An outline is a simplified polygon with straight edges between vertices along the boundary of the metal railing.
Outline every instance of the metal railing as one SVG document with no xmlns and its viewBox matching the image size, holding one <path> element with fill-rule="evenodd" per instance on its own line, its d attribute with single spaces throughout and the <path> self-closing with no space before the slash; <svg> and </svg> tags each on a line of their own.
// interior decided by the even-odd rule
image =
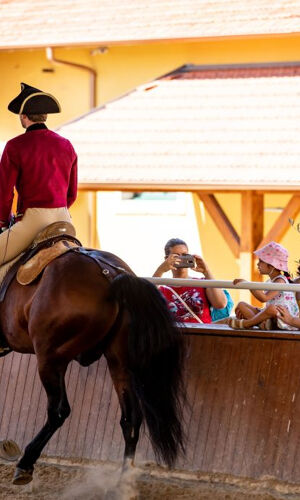
<svg viewBox="0 0 300 500">
<path fill-rule="evenodd" d="M 245 281 L 234 285 L 232 281 L 200 279 L 165 278 L 151 277 L 146 277 L 144 278 L 156 285 L 179 286 L 187 286 L 205 288 L 219 288 L 234 289 L 241 290 L 239 289 L 254 290 L 265 290 L 287 291 L 300 292 L 300 284 L 273 283 Z"/>
</svg>

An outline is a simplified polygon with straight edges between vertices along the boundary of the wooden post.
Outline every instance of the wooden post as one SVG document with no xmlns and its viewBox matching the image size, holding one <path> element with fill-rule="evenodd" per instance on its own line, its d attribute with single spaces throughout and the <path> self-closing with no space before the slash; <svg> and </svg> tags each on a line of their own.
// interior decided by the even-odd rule
<svg viewBox="0 0 300 500">
<path fill-rule="evenodd" d="M 240 261 L 241 277 L 242 277 L 250 281 L 261 281 L 261 277 L 256 268 L 255 263 L 254 251 L 262 240 L 263 236 L 264 210 L 264 199 L 263 194 L 259 194 L 254 191 L 247 191 L 242 193 L 242 210 L 241 233 L 241 244 Z M 244 291 L 239 294 L 241 299 L 250 302 L 255 305 L 259 304 L 250 293 L 249 291 Z"/>
</svg>

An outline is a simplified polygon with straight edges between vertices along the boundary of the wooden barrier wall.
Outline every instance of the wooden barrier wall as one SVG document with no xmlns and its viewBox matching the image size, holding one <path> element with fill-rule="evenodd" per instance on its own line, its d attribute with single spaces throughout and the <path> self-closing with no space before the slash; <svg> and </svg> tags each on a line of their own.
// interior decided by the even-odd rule
<svg viewBox="0 0 300 500">
<path fill-rule="evenodd" d="M 189 344 L 186 373 L 190 410 L 186 410 L 186 426 L 188 435 L 187 454 L 177 462 L 177 468 L 195 471 L 223 473 L 258 478 L 267 476 L 300 484 L 300 335 L 296 334 L 261 332 L 235 332 L 226 327 L 220 327 L 195 325 L 186 337 Z M 75 362 L 71 364 L 67 373 L 67 387 L 72 413 L 62 428 L 52 439 L 45 450 L 45 455 L 52 456 L 117 461 L 122 459 L 124 444 L 119 424 L 120 412 L 117 400 L 104 359 L 87 368 L 82 368 Z M 35 357 L 13 353 L 0 360 L 0 439 L 15 439 L 21 447 L 25 446 L 44 423 L 46 414 L 46 400 L 37 374 Z M 136 462 L 155 461 L 150 445 L 144 433 L 138 445 Z"/>
</svg>

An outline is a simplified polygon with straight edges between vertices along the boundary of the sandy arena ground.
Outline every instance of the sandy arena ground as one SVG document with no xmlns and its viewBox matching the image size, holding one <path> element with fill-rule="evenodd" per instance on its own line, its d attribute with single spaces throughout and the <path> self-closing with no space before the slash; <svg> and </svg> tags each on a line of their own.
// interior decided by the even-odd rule
<svg viewBox="0 0 300 500">
<path fill-rule="evenodd" d="M 282 483 L 267 479 L 258 481 L 236 478 L 214 474 L 189 474 L 185 472 L 167 472 L 163 469 L 151 465 L 143 468 L 129 468 L 120 481 L 120 470 L 116 465 L 100 464 L 86 465 L 88 464 L 58 463 L 44 462 L 40 461 L 36 467 L 34 481 L 27 486 L 12 486 L 11 481 L 15 465 L 0 460 L 0 499 L 7 500 L 103 500 L 174 500 L 178 499 L 191 500 L 276 500 L 280 499 L 291 500 L 300 499 L 300 485 L 294 485 Z"/>
</svg>

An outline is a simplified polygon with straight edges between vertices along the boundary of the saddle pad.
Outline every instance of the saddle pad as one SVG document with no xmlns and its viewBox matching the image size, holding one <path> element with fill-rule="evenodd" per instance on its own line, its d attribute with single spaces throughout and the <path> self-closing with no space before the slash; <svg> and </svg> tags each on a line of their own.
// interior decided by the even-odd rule
<svg viewBox="0 0 300 500">
<path fill-rule="evenodd" d="M 75 242 L 68 240 L 59 240 L 51 246 L 47 248 L 42 249 L 29 260 L 24 264 L 19 267 L 17 274 L 17 281 L 22 285 L 27 285 L 33 282 L 43 270 L 51 261 L 73 248 L 78 246 Z"/>
</svg>

